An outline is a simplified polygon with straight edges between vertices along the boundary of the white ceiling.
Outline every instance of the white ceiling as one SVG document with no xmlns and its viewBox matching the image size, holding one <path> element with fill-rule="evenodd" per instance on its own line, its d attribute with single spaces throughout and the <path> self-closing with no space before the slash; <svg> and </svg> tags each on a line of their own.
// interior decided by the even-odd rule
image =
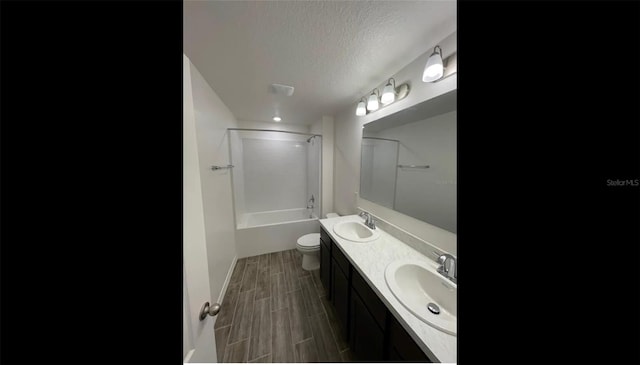
<svg viewBox="0 0 640 365">
<path fill-rule="evenodd" d="M 355 106 L 359 99 L 441 40 L 456 30 L 456 1 L 211 1 L 184 1 L 184 52 L 238 120 L 271 122 L 275 113 L 280 114 L 283 123 L 310 124 L 320 119 L 322 115 L 334 115 L 345 107 Z M 293 97 L 277 96 L 269 93 L 269 86 L 272 82 L 295 86 Z"/>
</svg>

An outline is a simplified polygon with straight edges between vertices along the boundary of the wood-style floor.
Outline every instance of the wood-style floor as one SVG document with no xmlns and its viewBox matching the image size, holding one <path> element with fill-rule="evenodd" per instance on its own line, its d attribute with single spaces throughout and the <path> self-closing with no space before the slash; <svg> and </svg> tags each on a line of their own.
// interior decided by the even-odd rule
<svg viewBox="0 0 640 365">
<path fill-rule="evenodd" d="M 308 272 L 301 268 L 302 257 L 296 249 L 286 251 L 239 259 L 234 270 L 215 325 L 216 346 L 219 362 L 259 362 L 282 363 L 305 362 L 346 362 L 355 361 L 344 337 L 339 328 L 335 312 L 330 302 L 327 301 L 319 276 L 319 271 Z"/>
</svg>

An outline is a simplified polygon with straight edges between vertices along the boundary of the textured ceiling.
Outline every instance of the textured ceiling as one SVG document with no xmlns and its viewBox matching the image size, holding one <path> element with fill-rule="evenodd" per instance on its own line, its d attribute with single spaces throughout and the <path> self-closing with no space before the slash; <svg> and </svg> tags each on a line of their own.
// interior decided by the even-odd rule
<svg viewBox="0 0 640 365">
<path fill-rule="evenodd" d="M 184 52 L 232 112 L 238 120 L 272 122 L 273 114 L 280 114 L 283 123 L 310 124 L 320 119 L 322 115 L 334 115 L 344 108 L 355 104 L 358 99 L 426 51 L 437 42 L 456 30 L 456 5 L 455 1 L 184 1 Z M 294 86 L 295 91 L 292 97 L 271 95 L 268 88 L 272 82 Z"/>
</svg>

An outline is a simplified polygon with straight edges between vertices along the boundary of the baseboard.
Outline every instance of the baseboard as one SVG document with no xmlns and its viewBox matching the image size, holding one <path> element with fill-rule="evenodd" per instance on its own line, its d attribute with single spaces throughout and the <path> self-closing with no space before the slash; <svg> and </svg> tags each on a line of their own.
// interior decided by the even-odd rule
<svg viewBox="0 0 640 365">
<path fill-rule="evenodd" d="M 235 255 L 228 271 L 220 293 L 219 294 L 217 302 L 218 303 L 222 304 L 231 278 L 237 262 L 238 257 L 239 256 Z M 214 317 L 214 327 L 215 325 L 215 321 L 217 321 L 217 317 L 218 316 Z"/>
</svg>

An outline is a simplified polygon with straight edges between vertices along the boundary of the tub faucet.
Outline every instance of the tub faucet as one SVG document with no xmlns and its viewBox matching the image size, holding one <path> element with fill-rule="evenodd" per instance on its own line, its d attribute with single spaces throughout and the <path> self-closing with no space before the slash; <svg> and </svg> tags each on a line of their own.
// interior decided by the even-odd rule
<svg viewBox="0 0 640 365">
<path fill-rule="evenodd" d="M 437 272 L 439 273 L 453 282 L 457 284 L 457 260 L 451 255 L 445 253 L 439 256 L 438 261 L 437 261 L 441 266 L 437 268 Z"/>
<path fill-rule="evenodd" d="M 307 209 L 312 209 L 314 208 L 314 204 L 315 200 L 313 195 L 311 195 L 311 197 L 308 202 Z"/>
</svg>

